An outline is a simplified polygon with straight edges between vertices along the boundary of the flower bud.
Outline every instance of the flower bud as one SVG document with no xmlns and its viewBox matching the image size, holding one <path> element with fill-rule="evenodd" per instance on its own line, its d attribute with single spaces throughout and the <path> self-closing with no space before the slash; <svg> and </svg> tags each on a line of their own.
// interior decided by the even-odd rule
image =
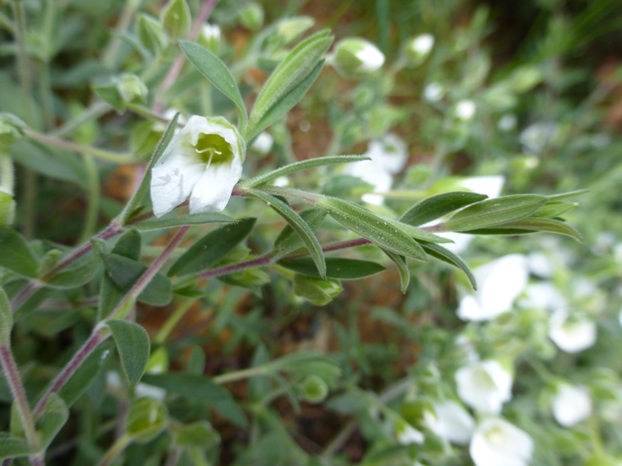
<svg viewBox="0 0 622 466">
<path fill-rule="evenodd" d="M 273 137 L 269 133 L 264 131 L 260 133 L 250 147 L 254 151 L 261 155 L 267 155 L 272 148 L 274 141 Z"/>
<path fill-rule="evenodd" d="M 136 24 L 136 34 L 142 46 L 151 52 L 156 55 L 162 55 L 168 44 L 168 39 L 160 23 L 154 19 L 146 15 L 143 14 L 138 17 Z"/>
<path fill-rule="evenodd" d="M 190 10 L 186 1 L 187 0 L 170 0 L 161 12 L 161 20 L 163 28 L 170 37 L 175 39 L 183 37 L 187 34 L 190 29 L 192 20 Z"/>
<path fill-rule="evenodd" d="M 455 105 L 454 112 L 455 117 L 463 121 L 467 121 L 473 118 L 475 114 L 476 110 L 476 104 L 471 100 L 461 100 Z"/>
<path fill-rule="evenodd" d="M 298 38 L 306 31 L 314 25 L 315 21 L 314 19 L 308 16 L 298 16 L 290 18 L 285 18 L 279 22 L 276 31 L 277 34 L 281 40 L 283 45 L 289 44 Z"/>
<path fill-rule="evenodd" d="M 361 77 L 371 73 L 377 70 L 384 64 L 385 58 L 381 51 L 373 44 L 365 39 L 357 38 L 347 38 L 338 42 L 333 53 L 331 61 L 332 66 L 345 78 L 352 78 Z"/>
<path fill-rule="evenodd" d="M 265 14 L 263 8 L 259 4 L 255 2 L 251 2 L 239 11 L 237 17 L 241 25 L 246 28 L 252 30 L 257 30 L 262 26 L 264 19 Z"/>
<path fill-rule="evenodd" d="M 139 77 L 133 74 L 125 73 L 118 78 L 117 83 L 117 88 L 122 98 L 125 102 L 144 102 L 148 92 L 147 86 L 141 81 Z"/>
<path fill-rule="evenodd" d="M 423 93 L 423 97 L 429 102 L 437 102 L 441 100 L 445 93 L 445 90 L 441 84 L 437 82 L 432 82 L 425 87 Z"/>
<path fill-rule="evenodd" d="M 10 225 L 14 222 L 15 208 L 15 202 L 13 194 L 5 191 L 1 186 L 0 189 L 0 225 Z"/>
<path fill-rule="evenodd" d="M 323 401 L 328 394 L 329 390 L 327 383 L 320 377 L 316 375 L 311 375 L 306 377 L 299 386 L 302 396 L 311 403 L 318 403 Z"/>
<path fill-rule="evenodd" d="M 434 42 L 434 37 L 430 34 L 422 34 L 407 41 L 404 50 L 406 58 L 410 66 L 417 66 L 424 62 L 432 49 Z"/>
<path fill-rule="evenodd" d="M 296 274 L 294 277 L 294 290 L 295 294 L 309 301 L 316 306 L 322 306 L 329 303 L 334 298 L 340 294 L 343 290 L 341 283 L 337 280 L 325 280 L 318 278 L 310 277 Z"/>
<path fill-rule="evenodd" d="M 128 414 L 126 431 L 128 435 L 135 441 L 140 442 L 146 442 L 154 438 L 165 428 L 168 423 L 168 414 L 165 406 L 161 401 L 154 398 L 146 397 L 142 397 L 133 402 Z"/>
<path fill-rule="evenodd" d="M 207 23 L 203 25 L 203 26 L 199 36 L 197 42 L 215 54 L 218 54 L 220 49 L 221 43 L 221 28 L 217 25 L 211 25 Z"/>
</svg>

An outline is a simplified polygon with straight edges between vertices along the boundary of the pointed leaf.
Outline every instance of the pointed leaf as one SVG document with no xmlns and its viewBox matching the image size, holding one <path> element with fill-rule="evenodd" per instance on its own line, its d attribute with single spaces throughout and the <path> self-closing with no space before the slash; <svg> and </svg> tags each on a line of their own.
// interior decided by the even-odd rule
<svg viewBox="0 0 622 466">
<path fill-rule="evenodd" d="M 241 133 L 244 134 L 247 123 L 247 112 L 240 92 L 235 80 L 226 66 L 214 53 L 198 44 L 182 40 L 179 43 L 182 50 L 190 61 L 210 82 L 215 87 L 220 91 L 234 103 L 238 110 L 239 124 Z"/>
<path fill-rule="evenodd" d="M 273 259 L 277 260 L 297 250 L 303 246 L 303 241 L 290 225 L 287 225 L 280 233 L 275 241 L 274 248 L 272 255 Z M 314 233 L 317 230 L 327 214 L 325 210 L 321 208 L 310 208 L 300 213 L 300 217 L 306 222 Z"/>
<path fill-rule="evenodd" d="M 111 319 L 104 322 L 111 331 L 117 347 L 123 370 L 129 382 L 130 386 L 134 386 L 141 378 L 146 368 L 150 353 L 150 340 L 148 335 L 143 327 L 133 322 L 117 319 Z"/>
<path fill-rule="evenodd" d="M 416 204 L 402 215 L 399 220 L 404 223 L 415 226 L 420 226 L 471 204 L 482 201 L 488 197 L 486 195 L 468 192 L 449 192 L 432 196 L 421 201 Z"/>
<path fill-rule="evenodd" d="M 0 346 L 10 345 L 10 337 L 13 325 L 13 314 L 10 302 L 7 295 L 2 287 L 0 287 Z"/>
<path fill-rule="evenodd" d="M 585 189 L 581 190 L 577 190 L 548 196 L 549 201 L 557 201 L 571 197 L 575 197 L 576 196 L 585 194 L 591 191 L 588 189 Z"/>
<path fill-rule="evenodd" d="M 249 187 L 250 188 L 260 186 L 271 182 L 279 177 L 298 171 L 317 167 L 331 164 L 350 163 L 367 160 L 371 160 L 368 156 L 362 155 L 340 155 L 336 156 L 330 156 L 322 157 L 296 162 L 277 169 L 263 175 L 258 176 L 241 183 L 245 187 Z"/>
<path fill-rule="evenodd" d="M 39 448 L 46 449 L 66 422 L 69 416 L 69 411 L 64 401 L 56 393 L 52 393 L 48 399 L 44 410 L 37 422 L 36 429 L 38 432 L 40 441 Z"/>
<path fill-rule="evenodd" d="M 456 231 L 460 232 L 492 226 L 502 223 L 518 220 L 527 217 L 535 212 L 547 201 L 546 197 L 533 194 L 526 194 L 524 195 L 511 195 L 483 201 L 479 203 L 469 206 L 453 215 L 448 221 L 438 226 L 444 231 Z"/>
<path fill-rule="evenodd" d="M 168 423 L 168 412 L 165 405 L 158 399 L 147 397 L 143 397 L 133 401 L 127 416 L 126 433 L 132 440 L 142 443 L 146 442 L 156 437 L 161 431 L 165 429 Z"/>
<path fill-rule="evenodd" d="M 61 270 L 45 280 L 42 277 L 41 281 L 52 288 L 69 289 L 79 287 L 91 281 L 95 275 L 97 268 L 94 254 L 88 253 L 80 258 L 68 267 Z"/>
<path fill-rule="evenodd" d="M 28 444 L 24 441 L 20 439 L 12 437 L 0 437 L 0 460 L 8 459 L 27 456 L 31 454 L 31 450 Z"/>
<path fill-rule="evenodd" d="M 386 270 L 385 267 L 375 262 L 343 258 L 326 258 L 326 278 L 344 280 L 357 279 L 369 276 Z M 284 259 L 278 262 L 279 265 L 301 274 L 313 277 L 322 278 L 318 273 L 311 258 L 303 257 L 305 258 Z"/>
<path fill-rule="evenodd" d="M 0 226 L 0 266 L 4 267 L 20 275 L 30 278 L 36 278 L 38 273 L 39 265 L 37 258 L 27 241 L 16 231 L 9 227 L 5 226 Z"/>
<path fill-rule="evenodd" d="M 253 229 L 256 219 L 254 218 L 247 218 L 239 220 L 235 223 L 229 224 L 211 232 L 193 244 L 171 267 L 168 272 L 168 277 L 181 276 L 206 270 L 220 261 L 235 247 L 247 237 Z"/>
<path fill-rule="evenodd" d="M 143 378 L 143 382 L 148 384 L 157 386 L 170 392 L 178 394 L 182 396 L 201 400 L 237 425 L 243 427 L 247 427 L 247 422 L 244 414 L 240 407 L 236 404 L 231 395 L 227 390 L 206 377 L 201 375 L 185 373 L 169 373 L 165 374 L 146 374 Z"/>
<path fill-rule="evenodd" d="M 341 199 L 324 197 L 317 200 L 317 205 L 326 208 L 331 216 L 337 221 L 354 232 L 368 239 L 378 246 L 399 254 L 419 260 L 427 260 L 426 255 L 421 246 L 407 234 L 390 222 L 380 218 L 371 212 L 356 204 Z"/>
<path fill-rule="evenodd" d="M 406 260 L 404 257 L 394 253 L 394 252 L 383 249 L 383 252 L 391 259 L 398 269 L 399 275 L 400 275 L 401 289 L 402 293 L 406 293 L 410 282 L 410 271 L 407 264 Z"/>
<path fill-rule="evenodd" d="M 573 202 L 555 201 L 551 201 L 549 200 L 539 209 L 531 216 L 536 217 L 546 217 L 551 218 L 558 217 L 565 213 L 571 209 L 577 206 L 578 204 Z"/>
<path fill-rule="evenodd" d="M 134 222 L 130 221 L 129 224 L 134 224 L 137 229 L 141 231 L 146 231 L 170 228 L 189 225 L 200 225 L 210 223 L 227 223 L 234 222 L 234 219 L 226 215 L 218 213 L 207 213 L 193 214 L 175 215 L 173 212 L 160 218 L 154 217 L 142 221 Z"/>
<path fill-rule="evenodd" d="M 467 232 L 471 234 L 490 235 L 516 235 L 543 232 L 555 233 L 571 237 L 579 242 L 583 242 L 583 238 L 580 232 L 573 227 L 558 219 L 546 218 L 540 218 L 530 217 L 518 221 L 505 223 L 500 225 L 496 225 L 491 228 L 472 230 Z"/>
<path fill-rule="evenodd" d="M 326 278 L 326 265 L 324 255 L 319 241 L 310 227 L 290 206 L 276 197 L 258 190 L 250 189 L 247 191 L 254 196 L 264 201 L 282 216 L 294 230 L 298 235 L 308 250 L 315 264 L 320 277 Z"/>
<path fill-rule="evenodd" d="M 450 264 L 462 270 L 466 275 L 473 289 L 477 289 L 477 284 L 474 276 L 469 268 L 460 257 L 440 245 L 432 243 L 424 243 L 422 245 L 425 251 L 430 255 L 440 260 Z"/>
<path fill-rule="evenodd" d="M 380 217 L 385 221 L 389 222 L 413 238 L 420 241 L 432 242 L 437 243 L 452 243 L 453 241 L 447 238 L 442 237 L 434 234 L 422 229 L 393 219 L 389 219 L 385 217 Z"/>
</svg>

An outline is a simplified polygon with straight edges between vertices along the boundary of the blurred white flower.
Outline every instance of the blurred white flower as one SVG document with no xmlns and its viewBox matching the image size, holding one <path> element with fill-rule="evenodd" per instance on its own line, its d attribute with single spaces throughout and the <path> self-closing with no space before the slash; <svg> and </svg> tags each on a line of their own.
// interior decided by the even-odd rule
<svg viewBox="0 0 622 466">
<path fill-rule="evenodd" d="M 544 253 L 533 252 L 528 255 L 529 268 L 532 273 L 542 278 L 550 278 L 553 274 L 553 266 L 550 260 Z"/>
<path fill-rule="evenodd" d="M 592 400 L 587 388 L 574 386 L 564 383 L 558 385 L 557 392 L 552 404 L 553 414 L 558 423 L 565 427 L 571 427 L 580 422 L 588 418 L 591 413 L 592 407 Z"/>
<path fill-rule="evenodd" d="M 289 179 L 285 176 L 280 176 L 274 180 L 273 185 L 279 187 L 286 187 L 290 185 L 290 183 Z"/>
<path fill-rule="evenodd" d="M 464 121 L 472 119 L 475 114 L 476 110 L 476 104 L 471 100 L 460 100 L 456 105 L 454 111 L 455 116 L 459 119 Z"/>
<path fill-rule="evenodd" d="M 444 88 L 441 84 L 436 82 L 432 82 L 424 88 L 423 95 L 426 100 L 430 102 L 438 102 L 443 96 L 445 92 Z"/>
<path fill-rule="evenodd" d="M 450 442 L 459 445 L 464 445 L 468 444 L 474 429 L 475 425 L 473 418 L 463 407 L 454 401 L 446 401 L 441 403 L 434 403 L 435 415 L 428 418 L 426 423 L 427 427 L 440 437 L 445 439 Z"/>
<path fill-rule="evenodd" d="M 334 52 L 329 60 L 333 67 L 344 77 L 360 77 L 378 70 L 384 64 L 385 58 L 382 52 L 372 43 L 364 39 L 354 37 L 343 39 L 335 45 Z"/>
<path fill-rule="evenodd" d="M 559 309 L 553 313 L 549 322 L 549 336 L 558 347 L 562 350 L 569 353 L 574 353 L 579 352 L 593 346 L 596 341 L 597 335 L 597 331 L 595 322 L 591 320 L 583 318 L 571 317 L 565 309 Z"/>
<path fill-rule="evenodd" d="M 222 36 L 220 27 L 217 25 L 212 25 L 206 22 L 202 28 L 199 36 L 197 39 L 198 43 L 205 47 L 214 53 L 217 54 L 220 48 L 221 40 L 221 36 Z"/>
<path fill-rule="evenodd" d="M 168 122 L 161 121 L 157 121 L 153 123 L 152 127 L 153 131 L 160 132 L 165 132 L 170 122 L 179 111 L 175 108 L 169 108 L 164 112 L 162 116 Z M 178 125 L 185 124 L 187 123 L 187 119 L 185 118 L 183 114 L 180 114 L 177 121 Z M 175 129 L 174 132 L 179 132 L 179 129 Z"/>
<path fill-rule="evenodd" d="M 497 126 L 501 131 L 509 131 L 515 128 L 517 123 L 517 117 L 512 114 L 508 114 L 503 116 L 499 119 Z"/>
<path fill-rule="evenodd" d="M 415 444 L 422 444 L 424 441 L 424 435 L 418 430 L 413 427 L 405 421 L 398 421 L 394 427 L 396 436 L 399 443 L 406 445 L 414 443 Z"/>
<path fill-rule="evenodd" d="M 512 396 L 511 390 L 512 386 L 512 375 L 497 360 L 486 360 L 471 363 L 460 368 L 455 374 L 455 379 L 459 396 L 466 404 L 484 413 L 495 414 L 500 414 L 503 403 L 510 400 Z"/>
<path fill-rule="evenodd" d="M 154 214 L 159 217 L 169 212 L 190 196 L 190 213 L 219 212 L 225 208 L 230 198 L 232 190 L 242 174 L 242 164 L 244 156 L 244 143 L 236 128 L 221 117 L 207 118 L 200 116 L 192 116 L 184 128 L 174 135 L 170 143 L 159 160 L 152 169 L 151 192 Z"/>
<path fill-rule="evenodd" d="M 460 303 L 457 314 L 462 320 L 481 321 L 492 319 L 503 313 L 511 310 L 514 302 L 527 285 L 528 274 L 526 257 L 522 255 L 512 254 L 500 258 L 473 270 L 474 275 L 478 284 L 478 290 L 472 295 L 465 296 Z"/>
<path fill-rule="evenodd" d="M 265 155 L 269 153 L 273 146 L 274 140 L 272 136 L 268 132 L 262 131 L 253 142 L 250 148 L 261 155 Z"/>
<path fill-rule="evenodd" d="M 480 359 L 478 354 L 476 351 L 475 346 L 471 338 L 467 334 L 461 333 L 455 340 L 455 345 L 459 350 L 464 357 L 465 362 L 469 363 L 477 361 Z"/>
<path fill-rule="evenodd" d="M 553 284 L 549 282 L 539 282 L 528 285 L 525 290 L 525 297 L 520 300 L 521 307 L 526 308 L 541 309 L 553 312 L 567 307 L 567 301 Z"/>
<path fill-rule="evenodd" d="M 470 446 L 470 454 L 476 466 L 528 466 L 535 447 L 533 441 L 527 433 L 504 420 L 491 418 L 484 420 L 475 431 Z"/>
<path fill-rule="evenodd" d="M 406 42 L 405 51 L 405 55 L 410 66 L 416 66 L 424 62 L 429 54 L 434 44 L 434 36 L 427 34 L 422 34 L 415 37 Z"/>
<path fill-rule="evenodd" d="M 554 136 L 557 130 L 557 124 L 550 122 L 538 122 L 526 127 L 521 133 L 519 137 L 521 144 L 523 144 L 525 151 L 537 154 L 539 153 L 547 146 Z"/>
<path fill-rule="evenodd" d="M 383 193 L 389 191 L 392 185 L 393 175 L 402 170 L 408 158 L 407 147 L 404 141 L 400 139 L 397 135 L 389 133 L 383 139 L 370 141 L 367 152 L 363 155 L 369 156 L 372 160 L 358 162 L 353 164 L 349 164 L 344 168 L 344 173 L 359 178 L 373 186 L 376 193 Z M 384 200 L 383 196 L 371 193 L 363 195 L 363 200 L 370 204 L 377 205 L 381 205 Z"/>
<path fill-rule="evenodd" d="M 164 400 L 167 394 L 166 390 L 159 387 L 143 383 L 138 383 L 135 388 L 135 395 L 139 398 L 153 398 L 159 400 Z"/>
</svg>

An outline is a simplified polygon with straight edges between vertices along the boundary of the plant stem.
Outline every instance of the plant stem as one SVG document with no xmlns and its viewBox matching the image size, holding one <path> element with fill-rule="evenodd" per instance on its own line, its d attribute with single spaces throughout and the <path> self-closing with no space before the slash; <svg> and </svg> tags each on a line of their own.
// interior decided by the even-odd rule
<svg viewBox="0 0 622 466">
<path fill-rule="evenodd" d="M 194 303 L 197 300 L 190 299 L 183 302 L 164 323 L 154 339 L 154 344 L 163 344 L 166 340 L 171 332 Z"/>
<path fill-rule="evenodd" d="M 186 39 L 191 41 L 195 39 L 200 32 L 203 25 L 209 17 L 218 0 L 205 0 L 199 13 L 192 25 Z M 169 70 L 162 83 L 159 90 L 158 95 L 163 96 L 165 92 L 169 89 L 176 80 L 182 70 L 185 59 L 185 55 L 182 53 L 177 58 Z M 164 102 L 157 99 L 153 106 L 154 112 L 158 114 L 162 113 L 164 109 Z"/>
<path fill-rule="evenodd" d="M 58 138 L 70 134 L 83 124 L 98 118 L 111 110 L 111 106 L 107 103 L 101 100 L 97 100 L 75 118 L 66 122 L 61 126 L 49 133 L 49 135 Z"/>
<path fill-rule="evenodd" d="M 35 141 L 84 154 L 88 154 L 105 160 L 117 163 L 133 163 L 137 161 L 132 155 L 128 153 L 124 154 L 96 148 L 94 147 L 77 144 L 69 141 L 58 139 L 52 136 L 44 134 L 28 129 L 25 132 L 26 136 Z"/>
<path fill-rule="evenodd" d="M 123 34 L 126 30 L 131 22 L 133 16 L 140 6 L 142 0 L 128 0 L 117 24 L 105 51 L 104 52 L 102 61 L 108 66 L 115 69 L 117 65 L 116 63 L 119 51 L 123 42 Z"/>
<path fill-rule="evenodd" d="M 218 376 L 212 378 L 212 381 L 218 384 L 222 384 L 234 381 L 248 378 L 267 374 L 275 370 L 274 366 L 270 366 L 270 364 L 266 365 L 250 368 L 232 372 Z"/>
<path fill-rule="evenodd" d="M 106 453 L 99 463 L 99 466 L 106 466 L 111 464 L 118 455 L 120 455 L 130 442 L 130 438 L 126 435 L 124 435 L 114 442 L 114 443 Z"/>
<path fill-rule="evenodd" d="M 36 452 L 39 448 L 39 443 L 35 428 L 34 418 L 29 406 L 28 402 L 18 370 L 10 348 L 7 344 L 0 346 L 0 361 L 5 375 L 5 379 L 9 385 L 24 431 L 29 446 Z"/>
<path fill-rule="evenodd" d="M 272 260 L 270 256 L 266 255 L 257 258 L 242 262 L 219 267 L 209 270 L 204 271 L 198 275 L 198 278 L 205 278 L 216 277 L 239 271 L 254 267 L 270 265 Z"/>
<path fill-rule="evenodd" d="M 98 168 L 92 155 L 85 154 L 83 157 L 84 166 L 87 177 L 86 183 L 88 187 L 87 210 L 80 239 L 80 243 L 84 243 L 90 239 L 96 230 L 99 211 L 100 197 L 100 189 Z"/>
</svg>

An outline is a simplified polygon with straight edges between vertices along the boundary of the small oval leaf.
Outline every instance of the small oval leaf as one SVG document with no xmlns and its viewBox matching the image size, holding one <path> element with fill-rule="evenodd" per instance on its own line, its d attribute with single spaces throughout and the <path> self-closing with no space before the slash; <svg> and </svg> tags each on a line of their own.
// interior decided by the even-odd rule
<svg viewBox="0 0 622 466">
<path fill-rule="evenodd" d="M 144 328 L 133 322 L 117 319 L 111 319 L 104 322 L 111 331 L 117 347 L 122 367 L 130 386 L 134 386 L 141 378 L 146 368 L 150 353 L 150 340 L 148 335 Z"/>
</svg>

